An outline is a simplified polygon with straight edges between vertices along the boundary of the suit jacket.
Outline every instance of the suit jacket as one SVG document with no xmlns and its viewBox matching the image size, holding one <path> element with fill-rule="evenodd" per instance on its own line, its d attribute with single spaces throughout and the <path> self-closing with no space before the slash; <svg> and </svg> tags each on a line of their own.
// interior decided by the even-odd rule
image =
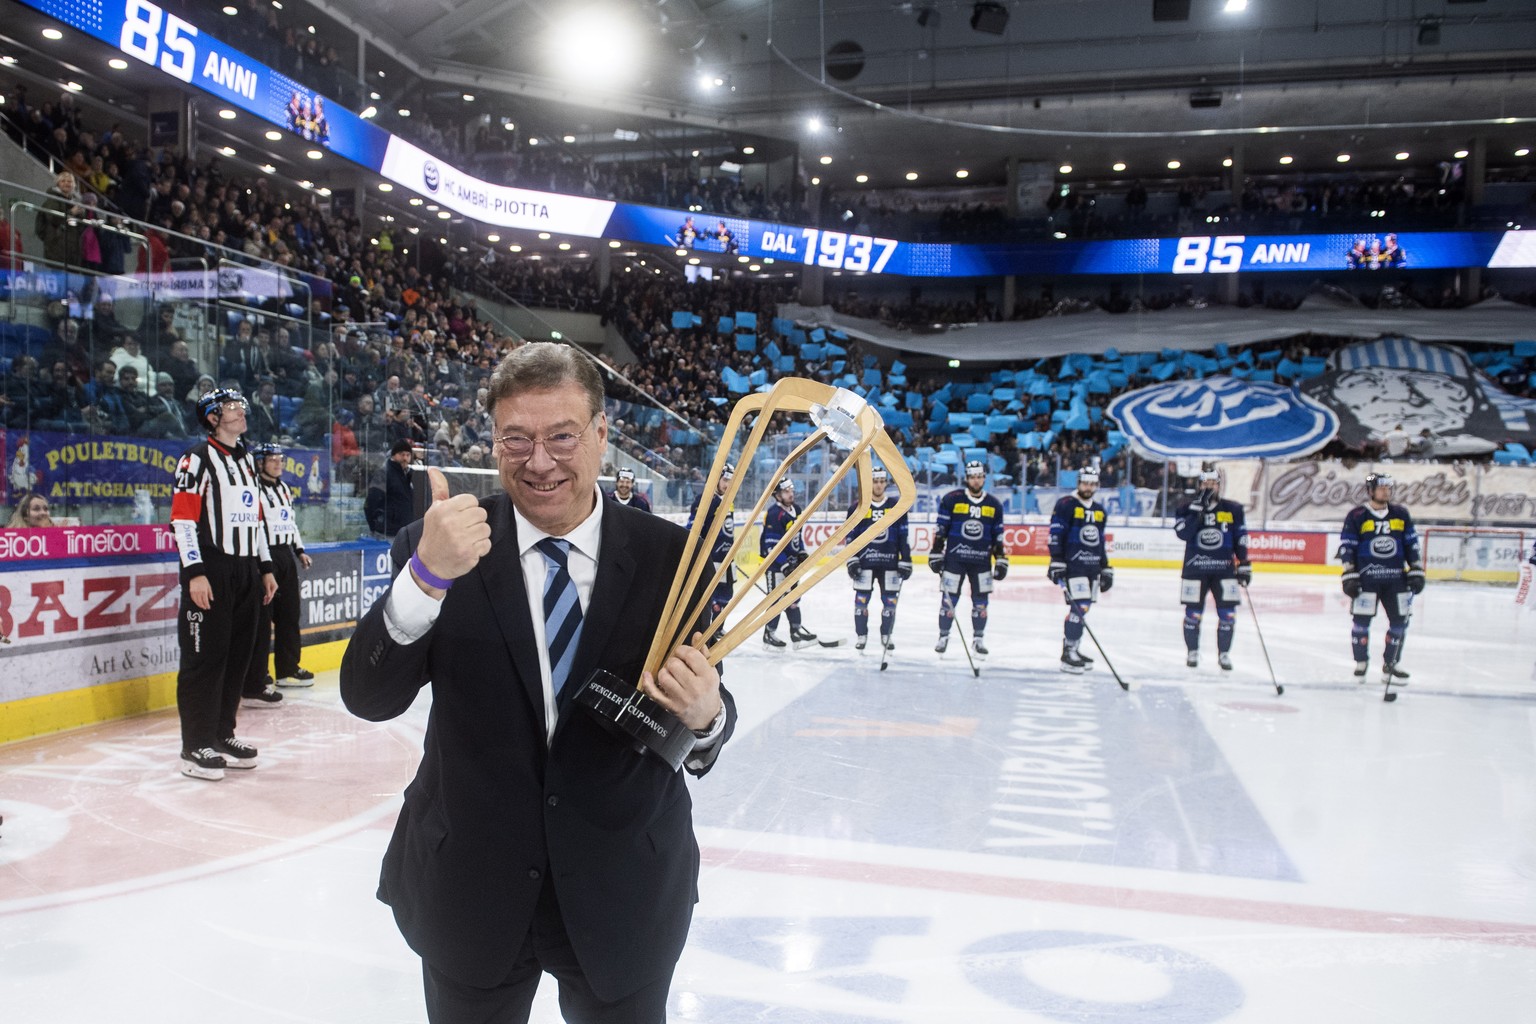
<svg viewBox="0 0 1536 1024">
<path fill-rule="evenodd" d="M 404 713 L 424 684 L 432 686 L 432 705 L 423 756 L 384 859 L 378 896 L 391 907 L 408 944 L 435 968 L 466 984 L 483 987 L 501 983 L 525 939 L 544 880 L 550 873 L 574 950 L 596 994 L 616 1000 L 672 972 L 684 944 L 697 896 L 698 855 L 685 779 L 654 755 L 642 755 L 610 734 L 583 708 L 564 700 L 552 739 L 546 743 L 541 679 L 510 498 L 501 494 L 481 500 L 492 528 L 492 549 L 472 571 L 455 581 L 429 634 L 406 646 L 391 640 L 383 619 L 384 597 L 375 602 L 350 641 L 341 669 L 341 693 L 349 711 L 374 722 Z M 566 696 L 598 667 L 637 683 L 687 535 L 682 527 L 611 502 L 604 508 L 598 568 Z M 392 552 L 397 573 L 416 546 L 423 525 L 419 521 L 397 535 Z M 722 686 L 726 735 L 690 773 L 705 773 L 735 726 L 735 703 Z"/>
</svg>

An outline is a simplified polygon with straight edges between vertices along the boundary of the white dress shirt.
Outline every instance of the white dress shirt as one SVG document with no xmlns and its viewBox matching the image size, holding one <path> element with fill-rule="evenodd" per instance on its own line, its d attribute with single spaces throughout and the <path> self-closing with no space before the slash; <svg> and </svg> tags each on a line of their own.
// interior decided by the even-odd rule
<svg viewBox="0 0 1536 1024">
<path fill-rule="evenodd" d="M 543 595 L 548 563 L 536 543 L 550 535 L 530 522 L 513 506 L 520 549 L 519 553 L 541 676 L 547 740 L 552 740 L 558 716 L 544 631 Z M 408 564 L 396 577 L 384 610 L 386 627 L 392 639 L 403 645 L 421 638 L 433 627 L 443 603 L 423 592 L 413 579 Z M 595 488 L 594 510 L 576 527 L 562 538 L 569 544 L 567 567 L 585 617 L 596 578 L 604 502 L 603 494 Z M 696 740 L 695 753 L 715 745 L 724 729 L 723 709 L 704 736 Z M 567 679 L 566 686 L 581 686 L 586 680 Z"/>
</svg>

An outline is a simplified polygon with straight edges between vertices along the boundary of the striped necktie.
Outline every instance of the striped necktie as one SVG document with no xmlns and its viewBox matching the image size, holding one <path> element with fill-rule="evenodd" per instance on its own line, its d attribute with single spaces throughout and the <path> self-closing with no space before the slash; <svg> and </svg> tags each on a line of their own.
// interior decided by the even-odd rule
<svg viewBox="0 0 1536 1024">
<path fill-rule="evenodd" d="M 568 571 L 569 542 L 545 537 L 536 544 L 546 561 L 546 576 L 543 600 L 545 623 L 545 636 L 551 676 L 552 691 L 558 697 L 570 671 L 582 628 L 582 612 L 576 587 Z"/>
</svg>

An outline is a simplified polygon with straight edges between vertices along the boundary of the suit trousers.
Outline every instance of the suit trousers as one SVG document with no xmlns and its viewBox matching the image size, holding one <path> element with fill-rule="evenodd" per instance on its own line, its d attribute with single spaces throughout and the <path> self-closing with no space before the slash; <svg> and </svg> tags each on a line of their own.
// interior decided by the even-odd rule
<svg viewBox="0 0 1536 1024">
<path fill-rule="evenodd" d="M 567 1024 L 665 1024 L 671 974 L 613 1002 L 600 1000 L 589 985 L 568 939 L 552 880 L 546 875 L 530 931 L 506 979 L 495 988 L 483 989 L 456 982 L 423 960 L 424 991 L 430 1024 L 526 1024 L 542 973 L 549 973 L 558 981 L 560 1011 Z M 646 937 L 637 935 L 634 941 L 643 942 Z"/>
<path fill-rule="evenodd" d="M 178 618 L 180 661 L 177 680 L 177 701 L 184 750 L 196 750 L 235 735 L 236 715 L 244 681 L 255 649 L 263 595 L 260 564 L 255 557 L 240 558 L 206 551 L 203 572 L 212 587 L 212 602 L 207 610 L 199 609 L 191 600 L 187 585 L 183 583 Z"/>
</svg>

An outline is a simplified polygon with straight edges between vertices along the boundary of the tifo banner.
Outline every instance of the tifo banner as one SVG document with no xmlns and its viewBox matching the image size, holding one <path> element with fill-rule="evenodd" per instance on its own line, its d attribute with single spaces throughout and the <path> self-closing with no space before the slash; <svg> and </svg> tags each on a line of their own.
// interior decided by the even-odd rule
<svg viewBox="0 0 1536 1024">
<path fill-rule="evenodd" d="M 134 503 L 137 492 L 146 491 L 151 501 L 164 503 L 170 499 L 177 461 L 194 444 L 194 440 L 165 440 L 14 430 L 0 432 L 0 450 L 6 457 L 6 474 L 0 488 L 0 500 L 11 505 L 25 491 L 37 491 L 56 501 L 115 504 Z M 330 452 L 319 449 L 291 449 L 286 453 L 284 475 L 299 502 L 323 502 L 329 499 Z"/>
<path fill-rule="evenodd" d="M 1329 372 L 1301 382 L 1300 387 L 1309 397 L 1331 409 L 1340 418 L 1339 440 L 1357 449 L 1379 442 L 1387 433 L 1399 427 L 1413 439 L 1427 430 L 1435 454 L 1469 454 L 1496 451 L 1507 439 L 1529 444 L 1536 441 L 1536 403 L 1508 394 L 1487 376 L 1477 371 L 1461 350 L 1404 339 L 1380 339 L 1345 347 L 1329 357 Z"/>
<path fill-rule="evenodd" d="M 1268 463 L 1257 460 L 1228 460 L 1220 464 L 1227 496 L 1246 504 L 1249 525 L 1263 522 L 1338 523 L 1351 508 L 1366 501 L 1365 476 L 1376 470 L 1392 475 L 1396 483 L 1393 500 L 1407 506 L 1420 523 L 1435 520 L 1459 524 L 1520 525 L 1536 520 L 1536 467 L 1474 466 L 1429 462 L 1359 463 L 1348 466 L 1336 460 L 1309 460 L 1292 463 Z"/>
<path fill-rule="evenodd" d="M 1284 385 L 1236 379 L 1220 375 L 1197 380 L 1182 380 L 1156 384 L 1123 394 L 1111 402 L 1107 410 L 1139 453 L 1149 458 L 1167 460 L 1182 458 L 1294 458 L 1313 453 L 1332 439 L 1338 427 L 1338 417 L 1321 404 Z"/>
</svg>

